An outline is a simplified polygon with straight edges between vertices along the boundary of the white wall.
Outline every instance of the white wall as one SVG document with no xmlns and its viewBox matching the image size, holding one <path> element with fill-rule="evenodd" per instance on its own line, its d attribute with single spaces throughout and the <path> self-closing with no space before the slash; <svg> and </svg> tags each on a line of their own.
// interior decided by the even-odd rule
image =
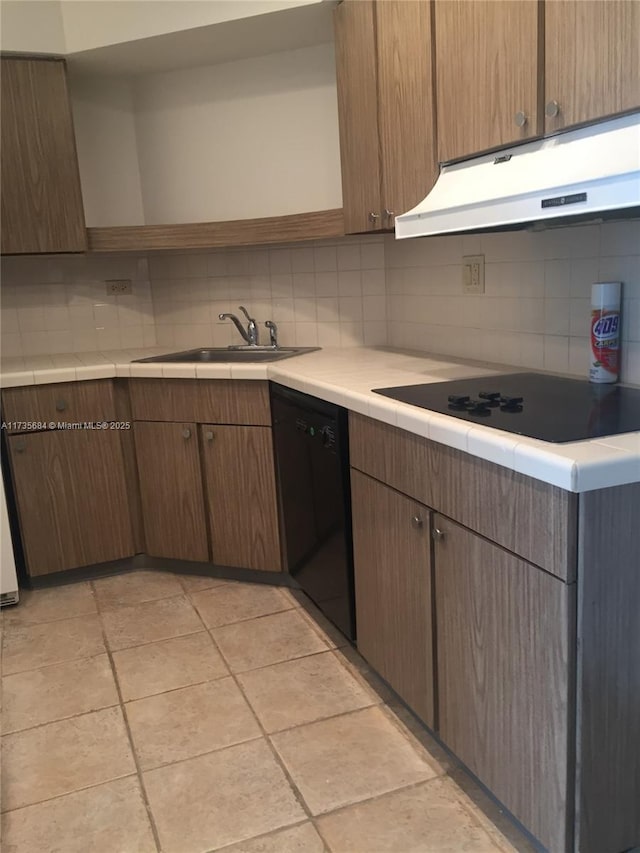
<svg viewBox="0 0 640 853">
<path fill-rule="evenodd" d="M 209 67 L 142 76 L 133 80 L 136 127 L 145 219 L 147 224 L 252 218 L 342 207 L 334 52 L 332 45 L 322 45 Z"/>
<path fill-rule="evenodd" d="M 116 77 L 89 77 L 70 73 L 69 81 L 86 223 L 88 227 L 144 224 L 144 218 L 132 92 L 128 80 Z"/>
<path fill-rule="evenodd" d="M 61 0 L 66 48 L 69 53 L 195 28 L 316 3 L 319 0 Z"/>
<path fill-rule="evenodd" d="M 0 4 L 0 44 L 3 51 L 64 54 L 66 50 L 63 27 L 63 22 L 60 3 L 56 0 L 3 0 Z"/>
</svg>

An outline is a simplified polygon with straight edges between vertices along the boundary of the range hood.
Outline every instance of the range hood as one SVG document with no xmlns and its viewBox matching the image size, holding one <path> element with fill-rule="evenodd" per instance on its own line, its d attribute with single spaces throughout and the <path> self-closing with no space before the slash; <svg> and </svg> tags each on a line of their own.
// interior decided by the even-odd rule
<svg viewBox="0 0 640 853">
<path fill-rule="evenodd" d="M 575 219 L 597 219 L 615 211 L 622 215 L 640 215 L 640 113 L 634 113 L 594 125 L 573 130 L 460 162 L 443 166 L 435 186 L 423 201 L 411 210 L 395 218 L 395 234 L 397 239 L 452 233 L 525 227 L 533 223 L 559 224 Z"/>
</svg>

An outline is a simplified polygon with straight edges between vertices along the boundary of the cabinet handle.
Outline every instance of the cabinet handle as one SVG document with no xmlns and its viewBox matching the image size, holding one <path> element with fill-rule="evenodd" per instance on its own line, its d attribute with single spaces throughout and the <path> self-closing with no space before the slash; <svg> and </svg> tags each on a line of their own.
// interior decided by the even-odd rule
<svg viewBox="0 0 640 853">
<path fill-rule="evenodd" d="M 445 532 L 437 528 L 432 529 L 432 536 L 435 541 L 442 541 L 445 537 Z"/>
<path fill-rule="evenodd" d="M 380 214 L 376 212 L 370 210 L 369 215 L 369 221 L 373 223 L 380 218 Z"/>
<path fill-rule="evenodd" d="M 515 113 L 514 119 L 516 126 L 521 128 L 525 126 L 528 121 L 528 117 L 523 111 L 519 111 Z"/>
<path fill-rule="evenodd" d="M 67 405 L 65 400 L 64 399 L 60 399 L 56 401 L 56 411 L 61 412 L 65 410 Z"/>
<path fill-rule="evenodd" d="M 560 107 L 559 103 L 555 100 L 551 100 L 546 104 L 545 111 L 546 116 L 551 118 L 557 116 L 560 111 Z"/>
<path fill-rule="evenodd" d="M 395 212 L 385 207 L 384 212 L 385 217 L 390 219 L 394 217 L 395 216 Z"/>
<path fill-rule="evenodd" d="M 418 529 L 422 528 L 423 524 L 423 520 L 419 516 L 416 516 L 412 517 L 411 522 L 412 526 L 416 529 Z"/>
<path fill-rule="evenodd" d="M 205 434 L 206 440 L 209 441 L 213 441 L 214 435 L 213 431 L 207 431 Z"/>
<path fill-rule="evenodd" d="M 191 436 L 191 430 L 187 428 L 182 431 L 182 435 L 184 439 L 189 439 Z"/>
<path fill-rule="evenodd" d="M 20 440 L 16 441 L 14 446 L 17 453 L 23 453 L 26 449 L 26 441 L 24 440 Z"/>
</svg>

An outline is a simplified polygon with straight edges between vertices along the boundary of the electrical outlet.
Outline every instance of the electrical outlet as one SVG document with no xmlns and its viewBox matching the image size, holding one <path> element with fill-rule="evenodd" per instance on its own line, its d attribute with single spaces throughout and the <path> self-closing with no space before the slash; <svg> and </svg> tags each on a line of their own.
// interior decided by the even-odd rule
<svg viewBox="0 0 640 853">
<path fill-rule="evenodd" d="M 484 255 L 477 255 L 473 256 L 463 256 L 463 289 L 465 293 L 472 294 L 482 294 L 485 292 L 484 269 Z"/>
<path fill-rule="evenodd" d="M 128 295 L 132 294 L 132 279 L 118 279 L 116 280 L 106 280 L 106 289 L 107 295 Z"/>
</svg>

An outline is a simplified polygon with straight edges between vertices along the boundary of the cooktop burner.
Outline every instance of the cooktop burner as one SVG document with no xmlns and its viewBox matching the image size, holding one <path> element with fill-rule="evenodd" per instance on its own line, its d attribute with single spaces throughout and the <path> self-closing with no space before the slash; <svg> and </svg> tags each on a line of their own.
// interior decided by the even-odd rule
<svg viewBox="0 0 640 853">
<path fill-rule="evenodd" d="M 594 384 L 584 381 L 533 373 L 519 373 L 426 384 L 378 389 L 373 389 L 376 393 L 429 410 L 514 433 L 551 442 L 560 443 L 613 435 L 640 430 L 640 390 L 616 385 Z"/>
</svg>

